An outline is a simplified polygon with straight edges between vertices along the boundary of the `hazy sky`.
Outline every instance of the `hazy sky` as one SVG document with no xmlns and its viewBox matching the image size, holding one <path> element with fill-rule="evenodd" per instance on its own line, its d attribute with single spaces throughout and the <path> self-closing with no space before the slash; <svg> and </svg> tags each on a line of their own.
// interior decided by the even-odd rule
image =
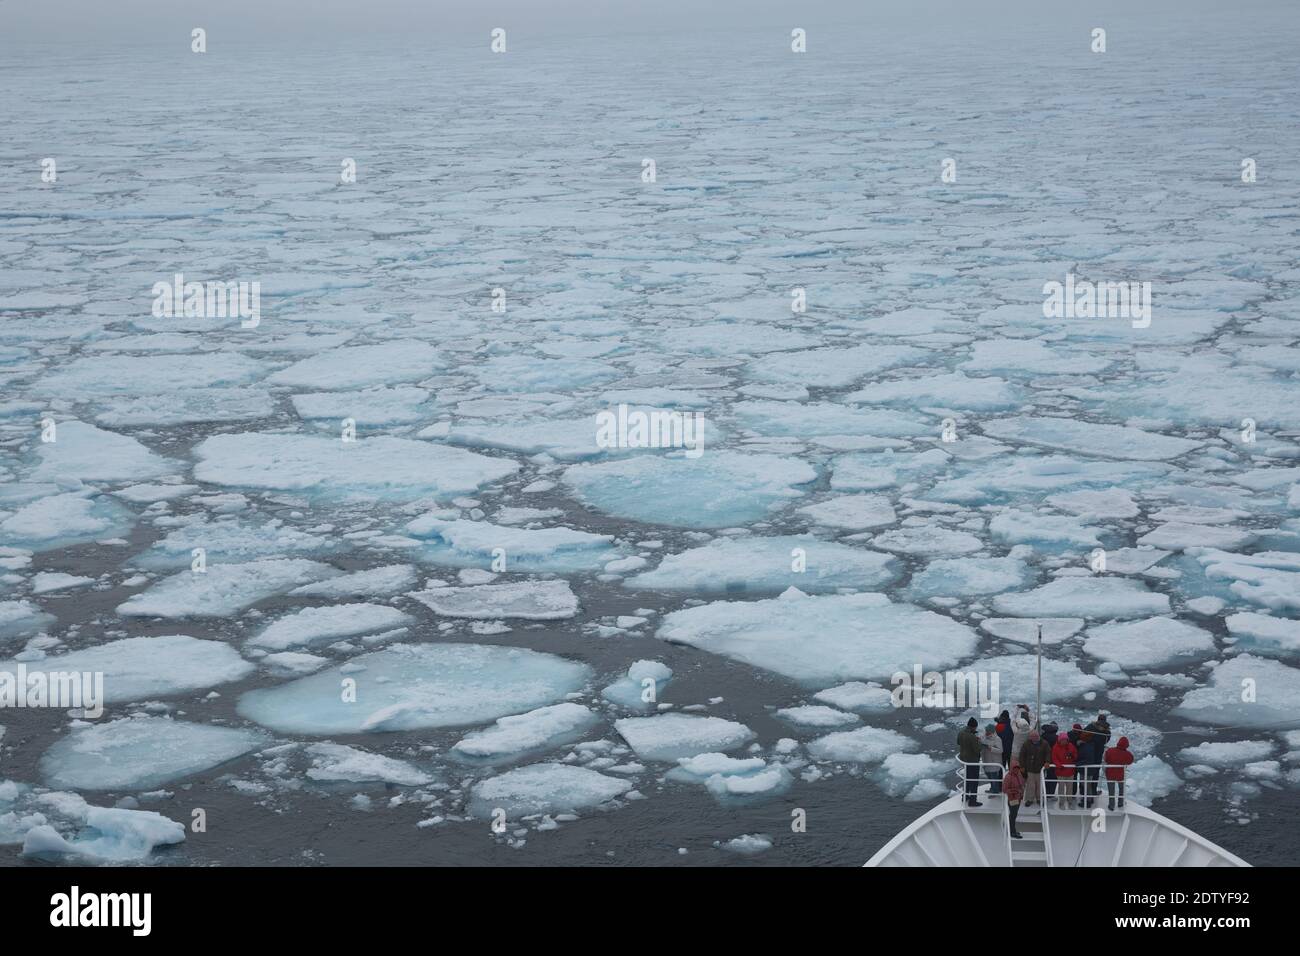
<svg viewBox="0 0 1300 956">
<path fill-rule="evenodd" d="M 987 27 L 1000 23 L 1019 28 L 1056 23 L 1076 26 L 1134 17 L 1183 25 L 1198 17 L 1248 28 L 1284 15 L 1294 22 L 1298 0 L 1033 0 L 691 0 L 0 0 L 0 43 L 151 43 L 188 33 L 193 26 L 255 42 L 277 42 L 283 39 L 337 39 L 386 34 L 411 42 L 445 33 L 465 34 L 500 26 L 538 35 L 736 30 L 857 23 L 865 28 L 913 33 Z"/>
</svg>

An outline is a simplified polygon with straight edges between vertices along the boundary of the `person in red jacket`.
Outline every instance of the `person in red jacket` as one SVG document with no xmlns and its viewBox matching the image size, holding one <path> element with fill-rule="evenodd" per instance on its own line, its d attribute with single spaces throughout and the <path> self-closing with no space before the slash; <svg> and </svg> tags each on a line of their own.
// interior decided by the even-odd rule
<svg viewBox="0 0 1300 956">
<path fill-rule="evenodd" d="M 1104 755 L 1105 773 L 1109 795 L 1109 809 L 1113 811 L 1124 805 L 1125 767 L 1133 763 L 1135 758 L 1129 749 L 1129 741 L 1127 737 L 1120 737 L 1116 746 L 1106 750 Z"/>
<path fill-rule="evenodd" d="M 1010 768 L 1002 780 L 1003 792 L 1008 803 L 1009 831 L 1010 837 L 1016 839 L 1022 839 L 1022 835 L 1017 830 L 1016 821 L 1021 802 L 1025 793 L 1025 778 L 1022 772 L 1017 759 L 1013 756 L 1010 761 Z"/>
<path fill-rule="evenodd" d="M 1066 734 L 1059 735 L 1052 749 L 1052 759 L 1057 779 L 1057 805 L 1060 810 L 1069 809 L 1073 801 L 1074 781 L 1078 759 L 1078 750 Z"/>
</svg>

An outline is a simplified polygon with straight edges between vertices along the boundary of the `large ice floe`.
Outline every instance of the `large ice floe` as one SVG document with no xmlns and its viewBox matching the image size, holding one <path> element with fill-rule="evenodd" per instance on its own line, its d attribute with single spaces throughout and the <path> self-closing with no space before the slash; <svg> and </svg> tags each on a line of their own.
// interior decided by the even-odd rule
<svg viewBox="0 0 1300 956">
<path fill-rule="evenodd" d="M 131 717 L 103 723 L 78 725 L 46 751 L 40 761 L 41 774 L 50 786 L 79 790 L 145 791 L 211 769 L 266 745 L 270 739 L 259 731 L 215 726 L 161 717 Z"/>
<path fill-rule="evenodd" d="M 355 657 L 348 662 L 280 686 L 246 692 L 238 701 L 239 714 L 277 732 L 313 735 L 392 731 L 473 725 L 551 704 L 582 688 L 592 675 L 589 667 L 556 656 L 520 648 L 451 643 L 445 644 L 401 644 Z"/>
<path fill-rule="evenodd" d="M 196 618 L 225 618 L 270 597 L 311 582 L 338 575 L 340 572 L 328 565 L 304 559 L 268 559 L 240 564 L 214 564 L 201 572 L 183 571 L 162 580 L 145 591 L 130 598 L 118 607 L 118 614 L 129 617 Z"/>
<path fill-rule="evenodd" d="M 716 602 L 674 612 L 665 617 L 656 634 L 660 639 L 692 646 L 780 674 L 810 685 L 826 686 L 852 679 L 887 678 L 899 671 L 910 673 L 918 661 L 928 670 L 950 666 L 973 653 L 979 640 L 970 628 L 942 615 L 910 605 L 892 602 L 884 595 L 872 593 L 812 596 L 792 588 L 773 599 L 744 602 Z"/>
<path fill-rule="evenodd" d="M 408 523 L 403 530 L 419 546 L 409 554 L 422 561 L 443 566 L 514 571 L 533 571 L 572 572 L 597 570 L 620 555 L 612 537 L 565 527 L 531 529 L 497 525 L 489 522 L 443 517 L 437 514 L 428 514 Z"/>
<path fill-rule="evenodd" d="M 259 433 L 239 433 L 210 437 L 196 447 L 195 479 L 232 487 L 309 493 L 327 500 L 354 500 L 373 499 L 399 501 L 467 493 L 514 473 L 520 467 L 514 462 L 448 446 L 387 436 L 359 438 L 353 441 L 306 435 Z"/>
<path fill-rule="evenodd" d="M 644 523 L 693 528 L 721 528 L 762 519 L 771 509 L 801 494 L 797 487 L 815 480 L 816 472 L 807 462 L 782 456 L 713 451 L 693 459 L 680 452 L 661 456 L 641 456 L 615 461 L 572 465 L 564 473 L 564 481 L 582 502 L 608 514 Z"/>
<path fill-rule="evenodd" d="M 1185 694 L 1175 713 L 1185 718 L 1214 724 L 1241 727 L 1300 727 L 1300 670 L 1277 661 L 1243 653 L 1212 666 L 1207 685 L 1193 688 Z"/>
<path fill-rule="evenodd" d="M 244 678 L 255 669 L 231 647 L 221 641 L 201 640 L 182 634 L 117 640 L 29 663 L 29 667 L 36 667 L 55 672 L 103 674 L 103 703 L 130 702 L 177 695 L 189 691 L 203 690 Z M 14 662 L 0 662 L 0 670 L 13 667 Z"/>
<path fill-rule="evenodd" d="M 718 538 L 701 547 L 666 556 L 655 569 L 626 578 L 624 583 L 627 587 L 720 594 L 773 594 L 794 586 L 807 593 L 833 592 L 841 588 L 866 589 L 886 584 L 898 575 L 897 561 L 890 555 L 806 536 Z"/>
<path fill-rule="evenodd" d="M 994 598 L 993 605 L 1001 613 L 1014 616 L 1033 617 L 1041 616 L 1095 618 L 1099 619 L 1140 617 L 1167 613 L 1170 609 L 1168 596 L 1150 590 L 1141 582 L 1110 576 L 1064 576 L 1030 591 L 1004 594 Z"/>
</svg>

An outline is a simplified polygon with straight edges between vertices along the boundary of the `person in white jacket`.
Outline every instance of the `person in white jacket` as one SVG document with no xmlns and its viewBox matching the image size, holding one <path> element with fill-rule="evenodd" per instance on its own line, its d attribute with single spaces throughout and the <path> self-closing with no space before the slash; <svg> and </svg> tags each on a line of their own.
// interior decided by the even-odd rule
<svg viewBox="0 0 1300 956">
<path fill-rule="evenodd" d="M 990 723 L 986 726 L 984 735 L 981 741 L 981 753 L 982 769 L 985 775 L 992 781 L 989 790 L 990 795 L 1001 793 L 1001 782 L 1003 774 L 1002 765 L 1002 742 L 996 732 L 996 726 Z"/>
<path fill-rule="evenodd" d="M 1024 744 L 1027 740 L 1032 727 L 1031 717 L 1028 707 L 1024 705 L 1019 705 L 1015 716 L 1012 721 L 1013 739 L 1011 755 L 1018 757 Z"/>
</svg>

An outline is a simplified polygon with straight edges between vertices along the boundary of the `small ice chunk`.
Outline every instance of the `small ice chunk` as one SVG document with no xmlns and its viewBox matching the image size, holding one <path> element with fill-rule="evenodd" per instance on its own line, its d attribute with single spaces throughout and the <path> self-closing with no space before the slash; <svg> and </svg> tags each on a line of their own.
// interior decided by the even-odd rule
<svg viewBox="0 0 1300 956">
<path fill-rule="evenodd" d="M 518 768 L 480 782 L 472 788 L 469 809 L 471 816 L 478 818 L 490 818 L 497 809 L 502 809 L 511 818 L 561 811 L 574 811 L 603 804 L 627 793 L 634 786 L 630 781 L 608 776 L 587 768 L 554 763 L 543 763 Z"/>
<path fill-rule="evenodd" d="M 560 620 L 575 617 L 579 610 L 579 602 L 568 583 L 562 580 L 538 580 L 464 587 L 448 587 L 412 593 L 411 597 L 426 605 L 437 614 L 453 618 L 490 619 Z"/>
<path fill-rule="evenodd" d="M 272 650 L 285 650 L 292 647 L 307 646 L 354 636 L 395 629 L 414 623 L 414 618 L 394 608 L 368 603 L 353 603 L 304 608 L 278 619 L 249 641 L 247 645 Z"/>
<path fill-rule="evenodd" d="M 890 729 L 871 727 L 865 727 L 854 730 L 835 732 L 811 741 L 807 746 L 809 754 L 821 760 L 861 763 L 879 763 L 891 754 L 914 751 L 919 747 L 916 741 Z"/>
<path fill-rule="evenodd" d="M 798 726 L 816 728 L 841 727 L 858 723 L 861 719 L 856 715 L 827 706 L 813 705 L 792 706 L 775 710 L 775 716 Z"/>
<path fill-rule="evenodd" d="M 434 781 L 432 776 L 409 763 L 352 747 L 331 743 L 316 743 L 305 748 L 314 763 L 305 773 L 309 779 L 325 782 L 370 783 L 375 782 L 406 786 L 421 786 Z"/>
<path fill-rule="evenodd" d="M 673 673 L 671 669 L 659 662 L 650 660 L 640 660 L 633 663 L 629 668 L 626 675 L 602 690 L 602 697 L 626 708 L 638 710 L 648 710 L 655 707 L 662 691 L 671 679 Z"/>
<path fill-rule="evenodd" d="M 499 718 L 493 726 L 468 734 L 452 747 L 452 754 L 472 759 L 495 760 L 547 749 L 576 740 L 600 721 L 597 715 L 586 707 L 572 702 L 565 702 L 530 711 L 526 713 Z"/>
</svg>

